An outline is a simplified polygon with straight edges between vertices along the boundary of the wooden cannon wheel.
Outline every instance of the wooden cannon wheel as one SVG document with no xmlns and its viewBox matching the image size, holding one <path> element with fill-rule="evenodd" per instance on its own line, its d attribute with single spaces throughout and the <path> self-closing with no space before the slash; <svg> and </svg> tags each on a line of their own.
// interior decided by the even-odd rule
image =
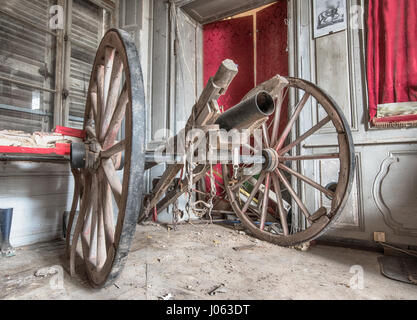
<svg viewBox="0 0 417 320">
<path fill-rule="evenodd" d="M 300 79 L 288 78 L 288 84 L 283 91 L 283 95 L 279 101 L 275 114 L 262 128 L 263 144 L 263 153 L 268 155 L 268 164 L 263 166 L 262 171 L 252 176 L 248 171 L 240 170 L 238 177 L 233 177 L 233 170 L 227 165 L 223 165 L 223 175 L 227 195 L 235 212 L 242 222 L 253 234 L 262 239 L 283 246 L 293 246 L 307 242 L 314 239 L 323 234 L 338 217 L 342 211 L 349 196 L 353 180 L 355 163 L 353 143 L 349 126 L 341 110 L 333 99 L 314 84 Z M 303 172 L 303 163 L 320 160 L 332 159 L 339 163 L 339 174 L 337 180 L 329 186 L 323 186 L 316 182 L 314 178 Z M 332 138 L 338 152 L 317 154 L 306 150 L 302 145 L 307 139 L 324 127 Z M 316 101 L 325 115 L 310 129 L 300 135 L 297 123 L 299 116 L 309 99 Z M 299 93 L 301 98 L 281 135 L 279 136 L 279 125 L 283 98 L 291 89 L 295 93 Z M 319 200 L 318 210 L 305 203 L 301 192 L 302 188 L 313 188 Z M 286 210 L 284 206 L 285 200 L 291 207 L 291 214 Z M 328 202 L 328 206 L 323 206 L 323 198 Z"/>
<path fill-rule="evenodd" d="M 91 75 L 84 120 L 84 126 L 87 136 L 84 142 L 89 155 L 94 154 L 93 160 L 87 159 L 88 164 L 86 169 L 73 170 L 76 182 L 74 200 L 67 233 L 67 249 L 70 256 L 70 269 L 72 275 L 75 271 L 75 258 L 77 254 L 84 260 L 89 280 L 94 287 L 103 287 L 113 283 L 124 267 L 135 232 L 142 199 L 142 189 L 145 160 L 144 146 L 145 126 L 145 98 L 141 67 L 136 47 L 130 35 L 126 31 L 113 29 L 107 32 L 98 49 Z M 74 218 L 79 197 L 80 199 L 80 209 L 76 222 Z M 118 167 L 124 170 L 117 172 Z M 72 242 L 70 241 L 73 228 Z"/>
</svg>

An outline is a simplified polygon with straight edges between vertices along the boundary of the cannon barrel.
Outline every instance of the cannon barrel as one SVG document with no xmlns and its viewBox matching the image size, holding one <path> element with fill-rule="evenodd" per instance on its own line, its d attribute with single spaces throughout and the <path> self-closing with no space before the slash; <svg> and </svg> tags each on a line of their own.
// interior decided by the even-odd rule
<svg viewBox="0 0 417 320">
<path fill-rule="evenodd" d="M 220 115 L 216 122 L 220 127 L 222 129 L 229 131 L 233 129 L 248 129 L 257 121 L 269 116 L 273 114 L 275 110 L 275 105 L 272 97 L 267 91 L 260 91 L 255 95 L 243 101 Z"/>
</svg>

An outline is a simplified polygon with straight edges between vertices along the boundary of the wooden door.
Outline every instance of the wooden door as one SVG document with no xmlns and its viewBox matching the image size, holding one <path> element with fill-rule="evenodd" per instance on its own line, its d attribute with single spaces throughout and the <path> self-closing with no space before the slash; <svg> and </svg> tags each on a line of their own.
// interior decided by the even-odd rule
<svg viewBox="0 0 417 320">
<path fill-rule="evenodd" d="M 366 15 L 364 0 L 347 0 L 348 28 L 345 30 L 314 39 L 312 32 L 313 12 L 309 1 L 299 0 L 290 0 L 290 12 L 297 13 L 291 19 L 291 35 L 290 50 L 294 61 L 291 66 L 291 74 L 315 82 L 332 96 L 342 109 L 350 125 L 354 139 L 356 160 L 357 164 L 355 178 L 349 201 L 340 218 L 326 236 L 341 240 L 350 239 L 369 242 L 373 240 L 374 232 L 385 232 L 387 242 L 402 244 L 417 245 L 417 208 L 416 204 L 417 180 L 417 129 L 394 129 L 382 130 L 369 127 L 368 116 L 365 50 L 366 37 L 364 19 Z M 314 162 L 304 169 L 313 171 L 317 179 L 324 186 L 332 182 L 337 172 L 337 166 L 330 160 Z M 335 145 L 328 137 L 327 130 L 324 128 L 303 146 L 313 153 L 333 152 Z M 300 130 L 317 122 L 320 116 L 317 106 L 310 104 L 300 118 Z M 315 196 L 312 192 L 307 191 L 304 196 L 314 205 L 318 207 L 326 200 Z"/>
</svg>

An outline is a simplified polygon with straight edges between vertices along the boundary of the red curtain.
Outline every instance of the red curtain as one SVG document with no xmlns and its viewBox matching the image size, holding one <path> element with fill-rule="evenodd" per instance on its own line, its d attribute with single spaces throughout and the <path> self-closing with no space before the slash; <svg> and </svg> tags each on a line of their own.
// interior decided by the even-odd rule
<svg viewBox="0 0 417 320">
<path fill-rule="evenodd" d="M 253 30 L 253 16 L 249 16 L 236 19 L 226 20 L 212 23 L 204 26 L 203 34 L 204 58 L 204 83 L 206 84 L 210 77 L 214 76 L 222 61 L 226 59 L 232 59 L 238 66 L 239 72 L 231 84 L 227 92 L 219 100 L 219 105 L 224 107 L 224 111 L 238 104 L 248 91 L 249 92 L 254 86 L 254 53 Z M 213 168 L 215 181 L 217 182 L 217 195 L 222 195 L 223 191 L 221 187 L 223 184 L 221 165 L 217 165 Z M 206 191 L 210 192 L 210 178 L 206 175 Z"/>
<path fill-rule="evenodd" d="M 226 59 L 232 59 L 238 66 L 239 71 L 228 90 L 226 94 L 219 99 L 219 105 L 223 105 L 225 110 L 239 103 L 246 93 L 250 91 L 254 86 L 254 54 L 253 31 L 253 16 L 250 16 L 241 18 L 221 21 L 212 23 L 204 26 L 203 39 L 204 43 L 204 83 L 206 84 L 210 77 L 214 76 L 222 61 Z"/>
<path fill-rule="evenodd" d="M 368 29 L 368 50 L 367 54 L 368 64 L 367 69 L 369 98 L 370 120 L 374 119 L 377 113 L 377 105 L 380 104 L 400 102 L 417 101 L 417 0 L 369 0 Z"/>
<path fill-rule="evenodd" d="M 278 74 L 282 76 L 288 76 L 289 72 L 288 41 L 288 27 L 286 23 L 287 15 L 287 0 L 281 0 L 276 3 L 256 13 L 257 29 L 257 67 L 256 71 L 257 85 L 270 79 Z M 288 96 L 283 104 L 280 120 L 279 131 L 280 135 L 284 129 L 287 123 L 288 114 L 287 104 L 288 106 Z M 271 125 L 270 129 L 271 133 L 273 129 Z"/>
<path fill-rule="evenodd" d="M 253 16 L 221 21 L 209 24 L 204 26 L 204 84 L 208 81 L 210 77 L 214 75 L 222 61 L 229 58 L 239 65 L 239 73 L 233 81 L 226 94 L 219 99 L 219 105 L 223 105 L 225 110 L 239 103 L 244 96 L 255 86 L 254 67 L 254 38 L 253 34 L 254 24 Z M 256 13 L 257 17 L 257 42 L 256 85 L 268 80 L 277 74 L 288 76 L 288 63 L 287 40 L 288 28 L 285 22 L 287 18 L 287 0 L 281 0 L 276 3 Z M 214 177 L 217 183 L 217 194 L 221 196 L 223 183 L 221 166 L 217 165 L 214 169 Z M 282 131 L 287 120 L 287 108 L 283 108 L 280 129 Z M 206 191 L 210 191 L 210 179 L 206 176 Z"/>
<path fill-rule="evenodd" d="M 256 13 L 257 17 L 256 21 L 257 25 L 257 84 L 260 84 L 265 81 L 270 79 L 276 75 L 288 76 L 289 70 L 287 43 L 288 35 L 288 28 L 286 23 L 287 17 L 287 0 L 282 0 Z"/>
</svg>

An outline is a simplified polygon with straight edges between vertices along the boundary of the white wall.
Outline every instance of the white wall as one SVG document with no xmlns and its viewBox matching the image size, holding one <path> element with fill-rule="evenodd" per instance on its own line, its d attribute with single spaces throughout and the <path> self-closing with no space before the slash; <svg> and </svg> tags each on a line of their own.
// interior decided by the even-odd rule
<svg viewBox="0 0 417 320">
<path fill-rule="evenodd" d="M 62 236 L 62 229 L 63 213 L 70 210 L 72 200 L 73 188 L 73 179 L 68 165 L 48 163 L 10 162 L 0 162 L 0 208 L 14 208 L 14 213 L 11 232 L 11 244 L 16 247 L 58 238 Z"/>
<path fill-rule="evenodd" d="M 202 26 L 189 17 L 178 7 L 174 11 L 168 1 L 162 0 L 153 0 L 153 24 L 151 43 L 152 53 L 152 91 L 150 97 L 150 117 L 148 121 L 149 142 L 157 142 L 164 139 L 161 133 L 161 129 L 169 129 L 171 135 L 177 134 L 184 127 L 193 107 L 203 88 L 202 57 Z M 150 169 L 148 183 L 162 175 L 166 169 L 164 164 Z M 165 211 L 160 213 L 159 220 L 163 222 L 172 222 L 172 207 Z M 179 210 L 185 210 L 186 200 L 184 196 L 179 199 Z M 188 219 L 187 213 L 184 218 Z M 173 48 L 177 49 L 175 53 Z"/>
</svg>

